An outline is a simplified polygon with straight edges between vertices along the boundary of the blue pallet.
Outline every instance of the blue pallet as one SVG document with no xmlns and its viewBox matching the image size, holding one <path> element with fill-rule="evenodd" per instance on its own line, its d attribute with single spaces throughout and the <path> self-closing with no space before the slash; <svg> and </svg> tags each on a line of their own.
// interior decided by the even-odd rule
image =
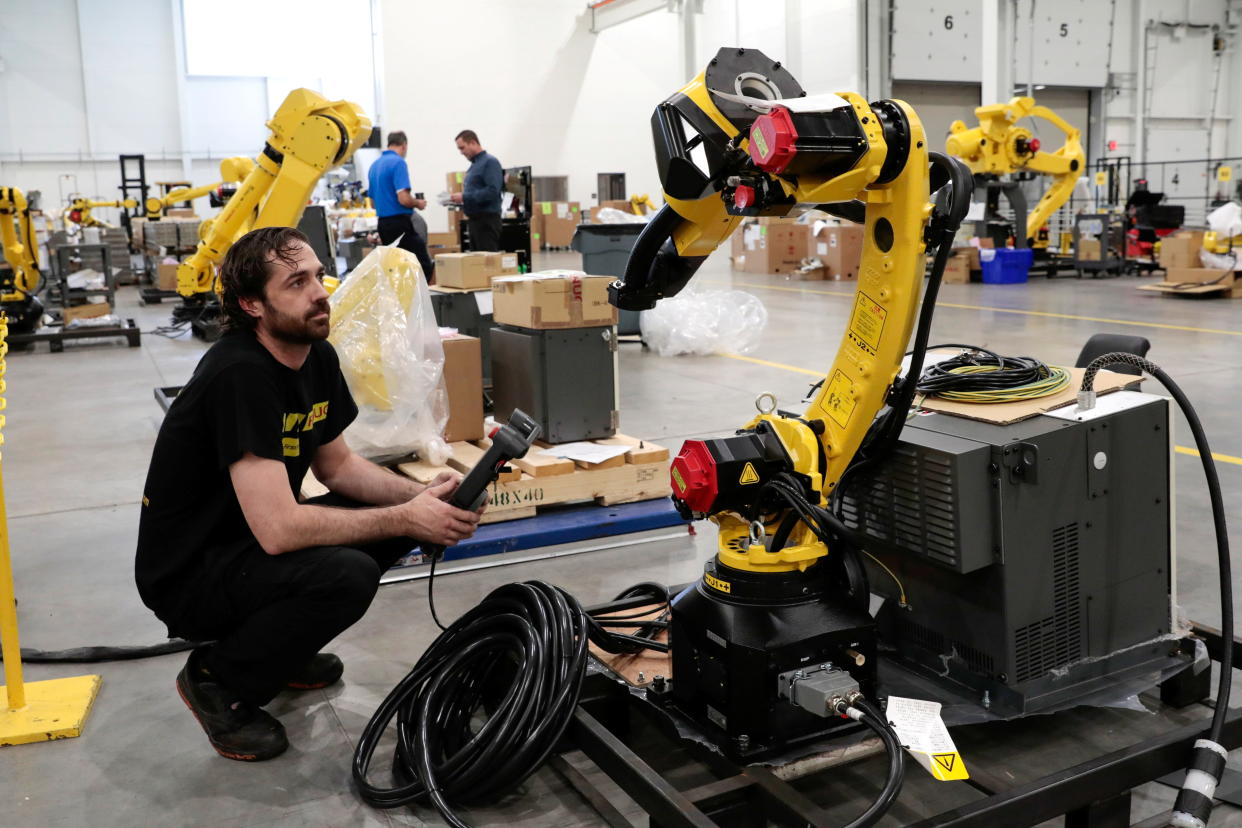
<svg viewBox="0 0 1242 828">
<path fill-rule="evenodd" d="M 443 561 L 447 562 L 669 527 L 688 523 L 676 510 L 669 497 L 606 507 L 594 505 L 572 506 L 546 510 L 537 516 L 479 526 L 472 538 L 446 550 Z M 409 564 L 423 563 L 419 557 L 408 559 Z"/>
</svg>

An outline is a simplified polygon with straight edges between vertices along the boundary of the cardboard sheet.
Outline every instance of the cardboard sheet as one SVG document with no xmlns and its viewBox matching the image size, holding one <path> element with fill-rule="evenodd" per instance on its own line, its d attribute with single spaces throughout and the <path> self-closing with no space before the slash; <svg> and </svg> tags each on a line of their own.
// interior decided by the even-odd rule
<svg viewBox="0 0 1242 828">
<path fill-rule="evenodd" d="M 1071 379 L 1068 387 L 1056 394 L 1036 399 L 1004 403 L 982 404 L 961 403 L 929 397 L 917 404 L 924 409 L 981 421 L 1004 425 L 1018 422 L 1075 402 L 1085 369 L 1069 367 Z M 1121 374 L 1105 370 L 1098 373 L 1094 386 L 1098 396 L 1141 383 L 1143 377 Z"/>
</svg>

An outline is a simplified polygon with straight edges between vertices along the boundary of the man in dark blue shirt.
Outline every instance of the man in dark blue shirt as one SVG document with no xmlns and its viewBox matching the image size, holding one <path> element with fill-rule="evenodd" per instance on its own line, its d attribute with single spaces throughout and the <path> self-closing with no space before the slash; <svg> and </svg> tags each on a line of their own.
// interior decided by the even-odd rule
<svg viewBox="0 0 1242 828">
<path fill-rule="evenodd" d="M 376 210 L 378 231 L 382 243 L 386 245 L 397 243 L 399 247 L 415 254 L 429 282 L 434 280 L 434 262 L 430 259 L 424 239 L 416 233 L 412 220 L 413 209 L 425 209 L 427 201 L 412 197 L 408 168 L 405 159 L 408 149 L 408 141 L 404 131 L 389 132 L 387 149 L 370 167 L 368 173 L 369 193 Z"/>
<path fill-rule="evenodd" d="M 455 137 L 457 148 L 472 163 L 463 183 L 464 192 L 452 194 L 452 202 L 462 205 L 468 222 L 471 249 L 477 251 L 499 251 L 501 227 L 501 194 L 503 189 L 504 177 L 500 162 L 481 147 L 477 134 L 471 130 L 464 130 Z"/>
</svg>

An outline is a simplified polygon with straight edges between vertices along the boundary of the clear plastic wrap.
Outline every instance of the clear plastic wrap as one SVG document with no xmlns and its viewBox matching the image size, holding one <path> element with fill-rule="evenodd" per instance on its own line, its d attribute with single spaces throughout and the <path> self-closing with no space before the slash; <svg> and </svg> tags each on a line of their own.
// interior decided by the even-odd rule
<svg viewBox="0 0 1242 828">
<path fill-rule="evenodd" d="M 447 395 L 443 383 L 444 354 L 427 287 L 415 255 L 399 248 L 381 245 L 371 252 L 331 295 L 332 321 L 330 340 L 340 357 L 341 367 L 360 413 L 345 433 L 346 443 L 356 452 L 374 460 L 413 453 L 433 464 L 443 464 L 451 452 L 441 436 L 448 417 Z"/>
<path fill-rule="evenodd" d="M 707 355 L 719 353 L 748 354 L 757 348 L 767 324 L 767 311 L 761 301 L 749 293 L 733 290 L 705 290 L 691 285 L 674 297 L 662 300 L 656 307 L 641 314 L 640 323 L 643 340 L 657 355 L 668 356 L 684 354 Z"/>
<path fill-rule="evenodd" d="M 649 221 L 652 214 L 648 215 L 642 215 L 613 208 L 606 207 L 598 210 L 594 218 L 596 223 L 605 224 L 616 224 L 645 223 Z"/>
<path fill-rule="evenodd" d="M 1213 210 L 1207 217 L 1209 229 L 1216 233 L 1219 238 L 1228 238 L 1242 234 L 1242 206 L 1234 202 L 1230 201 Z"/>
<path fill-rule="evenodd" d="M 1224 272 L 1237 269 L 1238 263 L 1238 257 L 1235 251 L 1227 254 L 1218 254 L 1210 252 L 1205 249 L 1200 249 L 1199 253 L 1200 263 L 1203 268 L 1218 270 Z"/>
</svg>

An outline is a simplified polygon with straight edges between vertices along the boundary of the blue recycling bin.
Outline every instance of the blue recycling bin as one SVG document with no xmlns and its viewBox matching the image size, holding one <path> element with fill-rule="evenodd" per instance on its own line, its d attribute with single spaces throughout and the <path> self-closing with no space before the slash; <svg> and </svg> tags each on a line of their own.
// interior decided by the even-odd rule
<svg viewBox="0 0 1242 828">
<path fill-rule="evenodd" d="M 1012 249 L 1007 248 L 993 249 L 983 249 L 979 250 L 983 284 L 1014 284 L 1027 282 L 1030 268 L 1033 262 L 1033 252 L 1032 248 Z"/>
</svg>

